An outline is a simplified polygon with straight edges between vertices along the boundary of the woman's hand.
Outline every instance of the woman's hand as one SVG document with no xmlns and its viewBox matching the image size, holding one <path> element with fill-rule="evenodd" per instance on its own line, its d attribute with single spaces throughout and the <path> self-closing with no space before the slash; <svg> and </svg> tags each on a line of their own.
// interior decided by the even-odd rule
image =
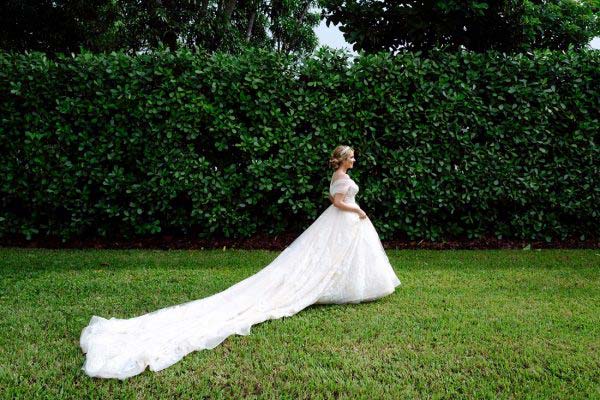
<svg viewBox="0 0 600 400">
<path fill-rule="evenodd" d="M 360 219 L 363 219 L 367 217 L 366 213 L 365 213 L 362 209 L 357 212 L 359 216 Z"/>
</svg>

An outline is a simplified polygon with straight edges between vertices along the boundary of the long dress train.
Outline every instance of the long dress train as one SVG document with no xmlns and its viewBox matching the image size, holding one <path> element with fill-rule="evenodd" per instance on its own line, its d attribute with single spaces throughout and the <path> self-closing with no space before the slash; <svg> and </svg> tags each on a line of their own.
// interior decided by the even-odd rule
<svg viewBox="0 0 600 400">
<path fill-rule="evenodd" d="M 290 316 L 313 304 L 338 304 L 371 301 L 392 293 L 400 283 L 390 263 L 375 229 L 369 218 L 360 219 L 357 213 L 341 210 L 331 204 L 312 224 L 268 265 L 253 275 L 216 294 L 200 299 L 160 309 L 153 312 L 129 319 L 105 318 L 94 315 L 81 333 L 80 345 L 86 357 L 83 369 L 87 375 L 94 377 L 125 379 L 143 372 L 148 365 L 151 371 L 159 371 L 172 365 L 189 353 L 197 350 L 214 348 L 232 334 L 249 335 L 251 326 L 267 320 Z M 351 178 L 343 178 L 330 182 L 330 194 L 344 193 L 344 202 L 354 203 L 359 187 Z"/>
</svg>

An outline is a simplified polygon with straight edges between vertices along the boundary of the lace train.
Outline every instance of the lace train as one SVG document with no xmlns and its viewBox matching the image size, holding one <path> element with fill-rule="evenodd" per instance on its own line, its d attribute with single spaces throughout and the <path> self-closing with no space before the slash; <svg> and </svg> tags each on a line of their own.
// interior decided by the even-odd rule
<svg viewBox="0 0 600 400">
<path fill-rule="evenodd" d="M 214 348 L 231 335 L 250 335 L 251 326 L 267 320 L 291 316 L 312 304 L 343 303 L 355 303 L 374 300 L 390 294 L 400 283 L 389 262 L 376 231 L 369 218 L 361 219 L 357 214 L 341 210 L 331 205 L 293 242 L 268 265 L 255 274 L 220 292 L 204 298 L 165 308 L 143 315 L 128 319 L 93 317 L 81 333 L 80 346 L 87 357 L 82 370 L 91 377 L 126 379 L 140 373 L 147 367 L 153 371 L 159 371 L 172 365 L 192 351 Z"/>
</svg>

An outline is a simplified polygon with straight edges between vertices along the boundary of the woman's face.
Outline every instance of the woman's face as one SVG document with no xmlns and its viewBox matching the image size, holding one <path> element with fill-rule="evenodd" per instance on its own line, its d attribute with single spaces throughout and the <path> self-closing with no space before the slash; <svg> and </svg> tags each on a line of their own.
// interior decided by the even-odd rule
<svg viewBox="0 0 600 400">
<path fill-rule="evenodd" d="M 344 161 L 344 165 L 347 169 L 352 168 L 355 161 L 354 154 L 355 153 L 351 152 L 349 157 Z"/>
</svg>

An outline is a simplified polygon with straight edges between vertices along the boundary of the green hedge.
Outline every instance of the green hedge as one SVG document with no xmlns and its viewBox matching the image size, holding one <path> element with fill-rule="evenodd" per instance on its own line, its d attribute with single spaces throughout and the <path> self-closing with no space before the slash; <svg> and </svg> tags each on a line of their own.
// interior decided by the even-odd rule
<svg viewBox="0 0 600 400">
<path fill-rule="evenodd" d="M 543 51 L 513 56 L 493 52 L 453 54 L 436 52 L 425 60 L 419 53 L 381 54 L 361 57 L 350 63 L 343 54 L 324 50 L 302 64 L 266 51 L 249 51 L 240 55 L 160 52 L 132 57 L 121 54 L 62 56 L 52 61 L 41 53 L 21 54 L 0 53 L 0 154 L 0 236 L 22 234 L 28 238 L 53 234 L 65 240 L 74 236 L 133 236 L 157 233 L 186 233 L 200 236 L 246 237 L 256 232 L 302 231 L 328 206 L 327 192 L 331 172 L 326 165 L 329 154 L 338 143 L 353 145 L 358 160 L 350 173 L 361 188 L 356 200 L 375 223 L 382 239 L 428 239 L 473 238 L 488 234 L 508 238 L 552 240 L 574 235 L 582 238 L 598 236 L 600 218 L 599 173 L 600 53 L 594 50 L 559 52 Z"/>
</svg>

